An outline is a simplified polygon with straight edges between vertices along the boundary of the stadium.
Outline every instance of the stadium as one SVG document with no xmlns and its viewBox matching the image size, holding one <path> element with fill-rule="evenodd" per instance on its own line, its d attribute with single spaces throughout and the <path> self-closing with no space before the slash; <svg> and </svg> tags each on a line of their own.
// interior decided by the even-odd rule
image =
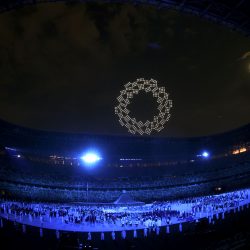
<svg viewBox="0 0 250 250">
<path fill-rule="evenodd" d="M 177 198 L 187 198 L 191 193 L 195 196 L 214 193 L 219 189 L 228 192 L 238 188 L 246 188 L 249 183 L 249 125 L 223 134 L 207 137 L 185 139 L 165 138 L 152 138 L 79 135 L 74 135 L 37 131 L 12 125 L 1 121 L 1 143 L 2 147 L 1 154 L 3 168 L 1 178 L 2 186 L 5 190 L 5 196 L 12 195 L 21 199 L 38 200 L 45 200 L 53 202 L 81 202 L 112 203 L 119 197 L 123 190 L 137 200 L 143 202 L 162 201 Z M 102 158 L 97 164 L 83 163 L 82 154 L 90 149 L 100 153 Z"/>
<path fill-rule="evenodd" d="M 4 244 L 4 249 L 166 249 L 247 249 L 250 245 L 250 232 L 248 223 L 250 215 L 250 123 L 233 129 L 211 135 L 184 137 L 165 137 L 88 133 L 75 133 L 43 130 L 24 126 L 0 119 L 0 236 Z M 249 3 L 244 1 L 199 1 L 152 1 L 147 4 L 195 15 L 223 25 L 248 37 L 250 33 Z M 15 1 L 0 2 L 0 14 L 28 5 L 32 5 L 49 1 Z M 141 4 L 140 0 L 133 4 Z M 68 1 L 70 5 L 75 1 Z"/>
<path fill-rule="evenodd" d="M 3 200 L 16 202 L 3 202 L 1 206 L 2 212 L 2 227 L 6 219 L 18 224 L 25 231 L 27 226 L 40 228 L 40 236 L 47 229 L 56 231 L 58 235 L 60 231 L 77 231 L 85 233 L 86 239 L 94 237 L 111 237 L 111 233 L 116 232 L 116 237 L 121 239 L 125 237 L 132 238 L 134 234 L 142 237 L 145 232 L 145 223 L 152 220 L 157 222 L 147 228 L 159 228 L 151 234 L 163 234 L 172 227 L 183 224 L 183 231 L 191 222 L 206 218 L 211 224 L 214 217 L 218 218 L 231 211 L 248 207 L 249 199 L 250 164 L 249 159 L 249 125 L 222 134 L 206 137 L 184 139 L 178 138 L 152 138 L 91 135 L 58 133 L 39 131 L 25 128 L 1 121 L 1 196 Z M 85 163 L 81 156 L 90 149 L 99 153 L 101 159 L 95 164 Z M 80 215 L 72 211 L 80 208 L 87 211 Z M 127 236 L 123 235 L 127 230 Z"/>
</svg>

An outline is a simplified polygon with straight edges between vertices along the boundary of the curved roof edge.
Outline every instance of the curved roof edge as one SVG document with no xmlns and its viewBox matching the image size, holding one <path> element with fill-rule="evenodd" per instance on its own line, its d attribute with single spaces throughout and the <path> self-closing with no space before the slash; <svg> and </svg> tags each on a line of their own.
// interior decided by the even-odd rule
<svg viewBox="0 0 250 250">
<path fill-rule="evenodd" d="M 82 133 L 66 132 L 50 131 L 38 129 L 35 129 L 15 124 L 2 119 L 0 119 L 0 135 L 3 133 L 11 133 L 21 135 L 44 137 L 82 137 L 80 138 L 86 137 L 91 138 L 91 137 L 95 138 L 99 137 L 100 138 L 119 138 L 130 139 L 135 138 L 133 139 L 166 140 L 177 140 L 175 141 L 184 140 L 192 140 L 192 139 L 196 140 L 214 137 L 223 136 L 236 133 L 240 133 L 244 131 L 250 136 L 250 123 L 241 126 L 221 133 L 217 133 L 209 135 L 200 136 L 186 137 L 175 137 L 167 136 L 169 137 L 149 136 L 128 135 L 114 134 Z"/>
<path fill-rule="evenodd" d="M 242 0 L 242 1 L 209 0 L 204 1 L 200 0 L 166 0 L 162 1 L 152 0 L 151 1 L 145 0 L 113 0 L 105 1 L 106 0 L 98 2 L 109 3 L 130 3 L 136 5 L 145 5 L 154 6 L 160 9 L 170 9 L 203 18 L 221 25 L 227 26 L 229 29 L 234 30 L 240 32 L 249 38 L 250 32 L 250 2 Z M 94 2 L 90 0 L 0 0 L 0 13 L 2 13 L 26 6 L 31 6 L 36 4 L 47 3 L 53 3 L 60 2 L 68 4 L 82 3 L 87 2 Z"/>
<path fill-rule="evenodd" d="M 112 161 L 122 158 L 132 158 L 156 160 L 174 157 L 185 158 L 203 150 L 208 150 L 212 153 L 214 152 L 221 153 L 225 152 L 237 145 L 249 145 L 250 141 L 250 123 L 237 129 L 210 136 L 182 138 L 166 137 L 125 136 L 117 135 L 78 134 L 76 133 L 50 132 L 27 128 L 9 123 L 0 119 L 0 146 L 5 147 L 12 148 L 22 152 L 39 155 L 61 155 L 78 157 L 83 150 L 93 148 L 100 150 L 106 155 L 105 159 Z"/>
</svg>

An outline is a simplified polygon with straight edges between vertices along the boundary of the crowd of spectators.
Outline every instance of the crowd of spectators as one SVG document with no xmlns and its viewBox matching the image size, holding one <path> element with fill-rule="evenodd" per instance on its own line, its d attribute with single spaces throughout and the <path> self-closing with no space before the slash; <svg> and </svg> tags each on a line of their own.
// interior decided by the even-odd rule
<svg viewBox="0 0 250 250">
<path fill-rule="evenodd" d="M 249 203 L 249 198 L 250 190 L 246 189 L 228 193 L 224 193 L 219 195 L 214 195 L 189 198 L 171 201 L 154 203 L 137 206 L 127 206 L 123 207 L 119 206 L 112 206 L 111 204 L 103 205 L 78 205 L 43 203 L 4 201 L 2 200 L 0 204 L 0 211 L 1 215 L 7 215 L 7 218 L 19 218 L 20 221 L 25 221 L 24 218 L 28 219 L 31 225 L 33 221 L 39 221 L 39 225 L 42 226 L 44 222 L 56 223 L 71 224 L 91 225 L 95 226 L 99 225 L 112 225 L 113 227 L 122 228 L 124 227 L 129 228 L 154 228 L 154 229 L 163 225 L 171 225 L 173 221 L 181 223 L 184 222 L 197 219 L 201 213 L 210 216 L 216 213 L 223 213 L 233 208 L 239 207 L 242 202 Z"/>
<path fill-rule="evenodd" d="M 170 170 L 165 171 L 173 174 L 157 175 L 157 169 L 152 170 L 154 173 L 151 177 L 142 175 L 125 178 L 108 179 L 85 176 L 80 170 L 65 166 L 47 165 L 29 162 L 17 159 L 15 162 L 4 159 L 0 159 L 0 179 L 1 189 L 9 193 L 13 197 L 21 199 L 48 201 L 66 201 L 71 202 L 75 201 L 104 202 L 112 202 L 118 198 L 124 188 L 133 197 L 138 201 L 151 202 L 157 200 L 162 200 L 187 197 L 191 194 L 196 196 L 210 193 L 217 187 L 230 191 L 234 188 L 240 188 L 249 184 L 250 174 L 250 163 L 249 159 L 250 155 L 246 155 L 244 159 L 232 157 L 219 159 L 210 160 L 193 164 L 181 164 Z M 182 172 L 182 168 L 187 170 Z"/>
<path fill-rule="evenodd" d="M 93 176 L 88 176 L 82 171 L 75 167 L 60 166 L 52 164 L 45 164 L 30 162 L 20 163 L 17 161 L 13 163 L 0 161 L 0 180 L 6 180 L 26 184 L 64 188 L 81 189 L 85 189 L 88 184 L 88 188 L 97 189 L 110 189 L 119 187 L 121 189 L 147 188 L 173 186 L 200 182 L 217 178 L 235 175 L 250 171 L 250 154 L 243 162 L 239 162 L 238 159 L 229 158 L 225 158 L 218 160 L 211 160 L 204 162 L 191 163 L 178 165 L 173 168 L 166 168 L 166 170 L 161 170 L 165 167 L 151 169 L 152 174 L 148 175 L 143 174 L 132 176 L 118 176 L 114 178 L 97 178 Z M 141 171 L 144 173 L 148 172 L 146 169 Z M 111 169 L 108 171 L 111 172 L 115 170 Z"/>
<path fill-rule="evenodd" d="M 1 189 L 6 190 L 10 193 L 13 198 L 41 201 L 70 202 L 80 201 L 85 202 L 113 202 L 121 195 L 121 189 L 118 185 L 118 188 L 97 189 L 93 189 L 86 187 L 83 189 L 76 188 L 72 189 L 65 187 L 58 187 L 56 188 L 48 186 L 39 186 L 8 182 L 6 181 L 1 181 Z M 222 191 L 230 190 L 240 188 L 248 185 L 250 176 L 250 172 L 246 174 L 233 175 L 228 178 L 225 178 L 195 183 L 172 186 L 153 188 L 150 187 L 146 188 L 136 188 L 127 190 L 127 193 L 132 196 L 135 200 L 147 202 L 158 201 L 163 201 L 167 199 L 172 199 L 188 197 L 191 195 L 196 196 L 207 194 L 215 192 L 215 186 Z"/>
</svg>

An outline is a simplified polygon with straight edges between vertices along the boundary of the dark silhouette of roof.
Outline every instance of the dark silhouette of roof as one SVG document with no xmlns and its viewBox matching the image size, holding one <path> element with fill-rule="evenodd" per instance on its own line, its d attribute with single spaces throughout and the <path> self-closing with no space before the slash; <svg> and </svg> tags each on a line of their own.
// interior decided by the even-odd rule
<svg viewBox="0 0 250 250">
<path fill-rule="evenodd" d="M 135 0 L 131 1 L 127 0 L 115 0 L 113 1 L 111 0 L 107 3 L 130 3 L 136 5 L 149 5 L 154 6 L 161 9 L 170 9 L 204 18 L 222 25 L 229 27 L 230 29 L 238 31 L 249 37 L 250 33 L 250 0 L 149 0 L 151 1 L 143 0 Z M 0 0 L 0 13 L 8 11 L 28 5 L 32 5 L 40 3 L 54 2 L 64 2 L 68 4 L 73 4 L 79 2 L 88 2 L 88 0 Z"/>
</svg>

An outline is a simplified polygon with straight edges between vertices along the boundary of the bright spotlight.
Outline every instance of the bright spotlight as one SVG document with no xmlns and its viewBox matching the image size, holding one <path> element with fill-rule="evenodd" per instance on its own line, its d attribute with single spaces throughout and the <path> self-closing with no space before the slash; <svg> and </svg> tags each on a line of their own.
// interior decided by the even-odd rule
<svg viewBox="0 0 250 250">
<path fill-rule="evenodd" d="M 205 151 L 202 153 L 202 155 L 204 158 L 208 158 L 209 157 L 209 153 Z"/>
<path fill-rule="evenodd" d="M 102 159 L 99 155 L 95 153 L 90 152 L 88 153 L 87 153 L 80 158 L 85 162 L 83 163 L 89 164 L 93 164 L 101 160 Z"/>
</svg>

